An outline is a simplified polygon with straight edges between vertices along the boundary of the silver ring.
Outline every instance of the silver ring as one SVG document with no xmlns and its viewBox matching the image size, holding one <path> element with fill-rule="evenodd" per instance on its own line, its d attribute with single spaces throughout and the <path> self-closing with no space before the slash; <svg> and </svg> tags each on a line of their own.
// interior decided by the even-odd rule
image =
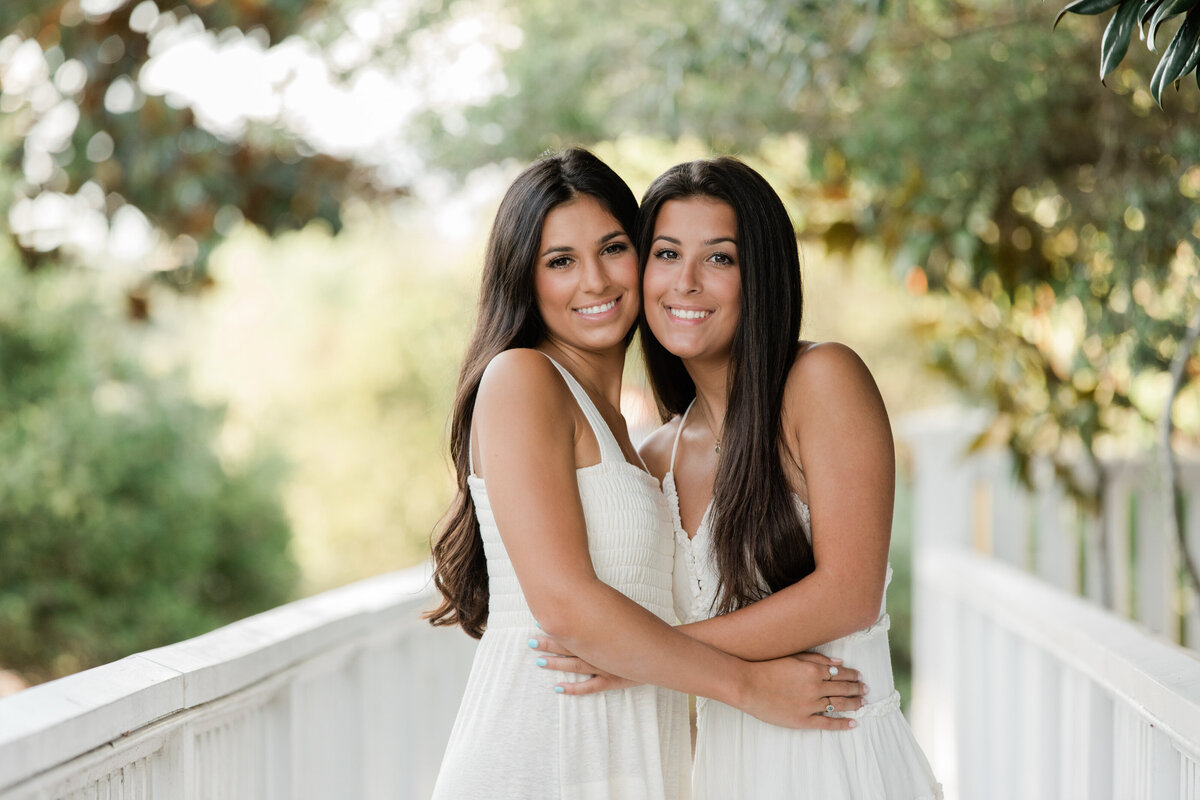
<svg viewBox="0 0 1200 800">
<path fill-rule="evenodd" d="M 831 713 L 835 711 L 835 709 L 832 703 L 826 705 L 825 710 L 827 713 Z"/>
<path fill-rule="evenodd" d="M 839 674 L 839 667 L 832 665 L 829 668 L 829 679 L 831 680 Z"/>
</svg>

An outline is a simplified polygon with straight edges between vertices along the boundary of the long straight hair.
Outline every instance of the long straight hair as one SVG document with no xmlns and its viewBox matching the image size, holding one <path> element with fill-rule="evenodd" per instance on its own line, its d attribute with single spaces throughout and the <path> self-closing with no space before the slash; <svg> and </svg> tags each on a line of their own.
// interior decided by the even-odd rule
<svg viewBox="0 0 1200 800">
<path fill-rule="evenodd" d="M 736 158 L 724 157 L 678 164 L 657 178 L 644 193 L 639 213 L 638 253 L 643 274 L 650 255 L 657 215 L 667 201 L 692 197 L 711 198 L 728 204 L 735 212 L 741 281 L 740 317 L 732 341 L 727 383 L 728 397 L 710 515 L 710 535 L 719 581 L 715 611 L 724 614 L 798 581 L 815 569 L 812 548 L 802 529 L 782 461 L 787 451 L 782 436 L 781 413 L 786 380 L 797 351 L 802 315 L 802 291 L 798 250 L 793 227 L 782 201 L 763 177 Z M 651 332 L 643 314 L 640 324 L 641 341 L 649 378 L 662 421 L 684 412 L 697 393 L 681 359 L 667 351 Z"/>
<path fill-rule="evenodd" d="M 487 624 L 489 587 L 483 544 L 467 480 L 472 471 L 469 446 L 474 408 L 483 372 L 496 355 L 508 349 L 534 347 L 544 338 L 545 325 L 537 309 L 534 271 L 545 218 L 553 208 L 583 195 L 593 197 L 605 207 L 632 238 L 636 235 L 637 201 L 628 187 L 612 169 L 587 150 L 570 149 L 543 157 L 518 175 L 500 202 L 485 254 L 477 320 L 460 372 L 451 420 L 450 451 L 457 475 L 457 491 L 432 544 L 434 582 L 443 599 L 439 606 L 425 616 L 435 626 L 459 625 L 472 637 L 480 638 Z"/>
</svg>

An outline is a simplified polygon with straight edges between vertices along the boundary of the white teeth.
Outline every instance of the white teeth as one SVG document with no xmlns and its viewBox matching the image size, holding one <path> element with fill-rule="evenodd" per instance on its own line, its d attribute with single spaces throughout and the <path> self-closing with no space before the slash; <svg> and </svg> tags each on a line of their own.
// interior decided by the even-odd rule
<svg viewBox="0 0 1200 800">
<path fill-rule="evenodd" d="M 709 316 L 714 312 L 710 311 L 677 309 L 675 308 L 668 308 L 669 313 L 674 317 L 681 319 L 685 319 L 689 320 L 696 319 L 702 319 Z"/>
<path fill-rule="evenodd" d="M 616 300 L 613 300 L 606 303 L 589 307 L 576 309 L 580 314 L 590 315 L 599 314 L 607 311 L 616 306 Z"/>
</svg>

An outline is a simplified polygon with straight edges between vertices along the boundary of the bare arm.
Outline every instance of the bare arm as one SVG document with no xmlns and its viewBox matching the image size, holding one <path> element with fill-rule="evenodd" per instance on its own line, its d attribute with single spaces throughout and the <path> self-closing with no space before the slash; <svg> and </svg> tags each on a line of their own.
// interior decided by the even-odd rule
<svg viewBox="0 0 1200 800">
<path fill-rule="evenodd" d="M 864 363 L 848 348 L 838 344 L 814 345 L 797 358 L 788 380 L 784 403 L 785 433 L 805 472 L 811 516 L 816 570 L 797 583 L 730 614 L 683 626 L 682 630 L 701 641 L 747 660 L 761 660 L 804 651 L 870 626 L 876 619 L 882 602 L 893 509 L 895 472 L 892 434 L 882 399 Z"/>
<path fill-rule="evenodd" d="M 806 690 L 827 671 L 803 660 L 783 659 L 756 664 L 742 661 L 683 634 L 597 578 L 590 559 L 575 469 L 576 416 L 572 397 L 554 368 L 538 352 L 517 350 L 502 354 L 490 365 L 481 384 L 475 412 L 479 462 L 502 539 L 530 607 L 545 631 L 579 656 L 606 671 L 636 680 L 717 699 L 772 723 L 795 727 L 843 728 L 843 720 L 815 717 L 811 694 Z"/>
</svg>

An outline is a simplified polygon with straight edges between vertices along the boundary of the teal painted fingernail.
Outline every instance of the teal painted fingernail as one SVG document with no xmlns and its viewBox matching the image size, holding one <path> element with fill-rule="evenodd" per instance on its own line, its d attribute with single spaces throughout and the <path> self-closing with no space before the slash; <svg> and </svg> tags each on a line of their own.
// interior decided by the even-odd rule
<svg viewBox="0 0 1200 800">
<path fill-rule="evenodd" d="M 538 629 L 542 629 L 542 627 L 540 624 L 540 622 L 536 622 L 535 620 L 535 624 Z"/>
<path fill-rule="evenodd" d="M 564 693 L 566 689 L 562 686 L 555 686 L 554 689 L 556 693 Z"/>
<path fill-rule="evenodd" d="M 532 638 L 528 640 L 528 646 L 532 649 L 536 649 L 538 646 L 538 640 Z"/>
<path fill-rule="evenodd" d="M 535 663 L 540 667 L 546 667 L 548 662 L 546 658 L 538 658 Z"/>
</svg>

